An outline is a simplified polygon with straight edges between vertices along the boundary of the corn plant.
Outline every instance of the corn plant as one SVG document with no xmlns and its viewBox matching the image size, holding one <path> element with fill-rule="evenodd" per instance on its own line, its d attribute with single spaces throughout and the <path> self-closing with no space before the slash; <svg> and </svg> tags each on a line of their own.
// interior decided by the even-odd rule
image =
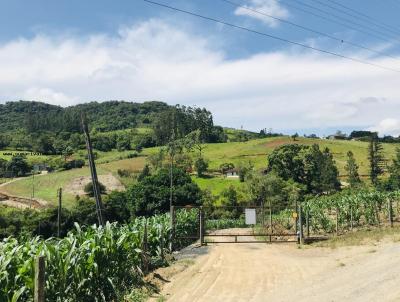
<svg viewBox="0 0 400 302">
<path fill-rule="evenodd" d="M 147 218 L 138 218 L 128 225 L 120 225 L 107 223 L 105 227 L 98 227 L 94 226 L 82 228 L 76 224 L 76 230 L 69 233 L 64 239 L 53 239 L 43 240 L 38 237 L 20 242 L 14 238 L 7 238 L 0 243 L 0 301 L 14 302 L 19 301 L 33 301 L 34 279 L 34 260 L 39 255 L 45 255 L 46 261 L 46 301 L 80 301 L 84 302 L 99 301 L 114 301 L 122 291 L 141 284 L 142 280 L 142 261 L 144 253 L 151 259 L 159 259 L 166 253 L 170 252 L 168 249 L 171 236 L 170 221 L 170 216 L 166 214 Z M 189 211 L 177 212 L 177 229 L 178 235 L 187 233 L 196 228 L 196 214 Z M 147 229 L 147 251 L 142 251 L 145 224 Z"/>
</svg>

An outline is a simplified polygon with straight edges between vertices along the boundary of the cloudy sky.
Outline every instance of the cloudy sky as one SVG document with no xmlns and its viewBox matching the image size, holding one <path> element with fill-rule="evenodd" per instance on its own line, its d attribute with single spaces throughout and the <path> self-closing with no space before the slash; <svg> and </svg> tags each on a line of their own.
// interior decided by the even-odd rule
<svg viewBox="0 0 400 302">
<path fill-rule="evenodd" d="M 242 6 L 238 7 L 221 0 L 159 0 L 155 1 L 260 32 L 398 71 L 389 70 L 326 54 L 246 31 L 191 16 L 147 3 L 142 0 L 57 0 L 26 1 L 22 0 L 0 0 L 0 102 L 19 100 L 35 100 L 66 106 L 89 101 L 123 100 L 140 102 L 148 100 L 157 100 L 177 104 L 204 106 L 213 112 L 216 124 L 226 126 L 256 130 L 267 128 L 286 133 L 294 132 L 328 134 L 336 130 L 367 129 L 378 130 L 382 134 L 400 135 L 400 0 L 230 0 Z M 299 25 L 304 29 L 277 20 L 279 19 Z"/>
</svg>

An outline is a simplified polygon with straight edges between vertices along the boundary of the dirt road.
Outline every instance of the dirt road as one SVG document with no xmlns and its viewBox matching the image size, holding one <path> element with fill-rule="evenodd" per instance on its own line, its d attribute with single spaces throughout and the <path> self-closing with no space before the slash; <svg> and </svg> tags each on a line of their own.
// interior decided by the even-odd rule
<svg viewBox="0 0 400 302">
<path fill-rule="evenodd" d="M 184 302 L 204 302 L 233 301 L 237 302 L 282 301 L 312 302 L 331 301 L 400 301 L 400 243 L 385 243 L 378 246 L 364 246 L 333 249 L 314 248 L 298 249 L 294 244 L 272 245 L 256 243 L 252 244 L 222 244 L 203 247 L 195 251 L 201 256 L 195 257 L 194 264 L 174 276 L 165 284 L 161 294 L 167 301 Z"/>
</svg>

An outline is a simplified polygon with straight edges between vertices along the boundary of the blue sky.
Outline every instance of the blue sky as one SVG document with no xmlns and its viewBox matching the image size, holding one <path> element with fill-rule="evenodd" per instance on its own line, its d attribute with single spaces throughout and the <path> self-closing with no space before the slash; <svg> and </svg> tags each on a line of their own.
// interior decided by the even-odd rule
<svg viewBox="0 0 400 302">
<path fill-rule="evenodd" d="M 0 102 L 22 99 L 43 101 L 64 106 L 95 100 L 121 99 L 135 101 L 155 100 L 208 107 L 214 114 L 216 124 L 251 129 L 271 128 L 276 131 L 327 134 L 335 130 L 366 129 L 378 130 L 382 134 L 400 135 L 400 120 L 395 113 L 400 109 L 399 73 L 364 65 L 312 51 L 155 6 L 141 0 L 119 1 L 40 0 L 36 1 L 0 0 L 0 76 Z M 238 8 L 219 0 L 156 0 L 163 3 L 318 48 L 390 68 L 400 69 L 400 0 L 351 0 L 231 0 L 249 8 L 277 17 L 379 52 L 374 53 L 290 26 L 249 10 Z M 307 13 L 303 9 L 348 25 L 344 26 Z M 352 11 L 339 5 L 350 7 Z"/>
</svg>

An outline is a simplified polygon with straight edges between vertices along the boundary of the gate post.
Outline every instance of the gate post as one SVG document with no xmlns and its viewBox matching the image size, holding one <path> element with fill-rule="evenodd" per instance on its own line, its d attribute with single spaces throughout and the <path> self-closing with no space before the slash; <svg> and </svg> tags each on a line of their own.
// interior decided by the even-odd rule
<svg viewBox="0 0 400 302">
<path fill-rule="evenodd" d="M 204 238 L 205 226 L 204 222 L 205 222 L 203 209 L 202 205 L 199 209 L 200 213 L 200 223 L 199 227 L 200 231 L 200 245 L 203 246 L 204 244 Z"/>
<path fill-rule="evenodd" d="M 389 197 L 388 199 L 388 214 L 390 215 L 388 215 L 390 226 L 391 227 L 393 227 L 393 214 L 392 201 Z"/>
<path fill-rule="evenodd" d="M 304 242 L 303 237 L 303 229 L 302 214 L 302 210 L 301 201 L 299 204 L 299 243 L 301 246 Z"/>
</svg>

